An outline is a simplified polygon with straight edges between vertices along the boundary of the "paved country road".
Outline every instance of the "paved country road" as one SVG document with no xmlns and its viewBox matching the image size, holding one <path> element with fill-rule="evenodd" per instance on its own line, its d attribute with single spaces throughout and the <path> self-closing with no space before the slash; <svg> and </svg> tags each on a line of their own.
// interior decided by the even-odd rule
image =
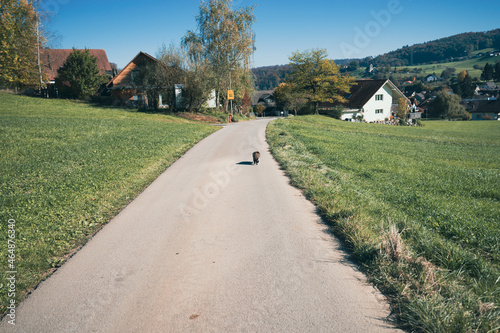
<svg viewBox="0 0 500 333">
<path fill-rule="evenodd" d="M 395 331 L 386 321 L 389 311 L 383 298 L 347 260 L 337 241 L 329 235 L 316 214 L 314 206 L 292 187 L 269 153 L 265 137 L 265 129 L 269 119 L 228 125 L 199 143 L 169 168 L 76 254 L 33 292 L 17 309 L 16 326 L 9 325 L 5 317 L 0 326 L 0 332 L 274 332 L 376 332 Z M 260 165 L 251 165 L 254 150 L 262 152 Z"/>
</svg>

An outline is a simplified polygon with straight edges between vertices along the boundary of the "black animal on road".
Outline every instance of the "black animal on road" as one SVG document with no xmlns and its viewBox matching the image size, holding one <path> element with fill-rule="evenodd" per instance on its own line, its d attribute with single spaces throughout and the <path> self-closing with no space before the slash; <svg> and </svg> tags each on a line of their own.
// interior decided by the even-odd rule
<svg viewBox="0 0 500 333">
<path fill-rule="evenodd" d="M 257 165 L 259 162 L 260 156 L 260 152 L 256 151 L 255 152 L 254 151 L 252 155 L 253 157 L 253 164 Z"/>
</svg>

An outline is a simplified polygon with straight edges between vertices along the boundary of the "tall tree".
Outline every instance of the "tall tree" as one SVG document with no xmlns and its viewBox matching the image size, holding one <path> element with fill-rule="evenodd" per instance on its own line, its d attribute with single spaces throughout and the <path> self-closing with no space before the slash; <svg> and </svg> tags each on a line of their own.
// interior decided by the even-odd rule
<svg viewBox="0 0 500 333">
<path fill-rule="evenodd" d="M 38 86 L 40 83 L 40 73 L 38 64 L 37 51 L 44 39 L 40 36 L 39 23 L 40 14 L 37 10 L 38 1 L 14 0 L 2 0 L 0 7 L 0 84 L 12 87 Z"/>
<path fill-rule="evenodd" d="M 349 93 L 353 80 L 351 77 L 340 75 L 338 66 L 331 60 L 327 59 L 327 53 L 325 49 L 314 49 L 301 52 L 295 52 L 289 58 L 292 71 L 287 77 L 286 82 L 289 83 L 294 91 L 305 98 L 314 105 L 315 113 L 318 114 L 318 107 L 321 102 L 347 102 L 343 96 Z"/>
<path fill-rule="evenodd" d="M 469 75 L 467 71 L 463 71 L 461 72 L 460 72 L 457 78 L 457 84 L 453 87 L 456 94 L 460 96 L 464 99 L 471 98 L 474 96 L 475 90 L 475 85 L 472 81 L 472 79 L 470 75 Z"/>
<path fill-rule="evenodd" d="M 95 94 L 99 86 L 103 82 L 103 78 L 99 73 L 96 57 L 90 54 L 89 50 L 82 51 L 73 49 L 65 61 L 62 67 L 58 71 L 58 76 L 56 80 L 56 84 L 62 93 L 67 97 L 81 99 L 86 99 Z"/>
<path fill-rule="evenodd" d="M 494 77 L 494 67 L 490 63 L 486 63 L 486 64 L 481 75 L 481 79 L 485 81 L 489 81 L 493 79 Z"/>
<path fill-rule="evenodd" d="M 190 57 L 197 63 L 206 62 L 213 74 L 217 91 L 217 105 L 219 105 L 220 95 L 225 93 L 229 88 L 231 78 L 231 71 L 240 68 L 249 71 L 248 64 L 255 49 L 254 44 L 254 34 L 252 30 L 252 25 L 255 20 L 253 12 L 254 6 L 241 8 L 235 11 L 232 7 L 232 0 L 211 0 L 200 3 L 200 12 L 196 18 L 198 26 L 197 31 L 188 31 L 183 40 L 183 44 L 188 48 Z M 228 111 L 228 99 L 224 98 L 225 111 Z"/>
<path fill-rule="evenodd" d="M 494 81 L 499 82 L 500 82 L 500 62 L 497 62 L 495 65 L 494 77 Z"/>
</svg>

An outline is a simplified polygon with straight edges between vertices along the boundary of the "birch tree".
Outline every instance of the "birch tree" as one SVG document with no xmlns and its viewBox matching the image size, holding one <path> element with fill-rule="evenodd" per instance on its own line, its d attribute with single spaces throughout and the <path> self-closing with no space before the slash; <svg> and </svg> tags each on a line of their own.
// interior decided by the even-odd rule
<svg viewBox="0 0 500 333">
<path fill-rule="evenodd" d="M 239 76 L 231 77 L 232 71 L 242 68 L 247 71 L 250 58 L 255 50 L 252 27 L 255 17 L 253 12 L 254 6 L 240 8 L 236 10 L 232 8 L 232 0 L 210 0 L 200 3 L 200 11 L 196 19 L 198 27 L 197 31 L 188 31 L 182 42 L 188 49 L 188 53 L 192 60 L 198 63 L 206 63 L 213 74 L 214 82 L 214 87 L 217 91 L 217 106 L 220 102 L 220 98 L 229 88 L 230 80 L 237 80 Z M 228 109 L 228 101 L 227 96 L 223 98 L 226 113 Z"/>
</svg>

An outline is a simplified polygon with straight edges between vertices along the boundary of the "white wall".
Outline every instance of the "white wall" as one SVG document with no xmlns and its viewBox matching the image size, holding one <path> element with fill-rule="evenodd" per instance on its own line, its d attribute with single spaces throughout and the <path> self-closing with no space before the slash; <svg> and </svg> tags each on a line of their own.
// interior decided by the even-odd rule
<svg viewBox="0 0 500 333">
<path fill-rule="evenodd" d="M 390 89 L 386 88 L 387 84 L 380 88 L 372 97 L 369 101 L 365 104 L 363 113 L 364 119 L 368 122 L 379 121 L 383 121 L 387 118 L 390 118 L 392 109 L 392 95 Z M 383 95 L 383 100 L 376 100 L 376 95 Z M 377 109 L 382 109 L 383 111 L 380 115 L 375 113 Z"/>
</svg>

